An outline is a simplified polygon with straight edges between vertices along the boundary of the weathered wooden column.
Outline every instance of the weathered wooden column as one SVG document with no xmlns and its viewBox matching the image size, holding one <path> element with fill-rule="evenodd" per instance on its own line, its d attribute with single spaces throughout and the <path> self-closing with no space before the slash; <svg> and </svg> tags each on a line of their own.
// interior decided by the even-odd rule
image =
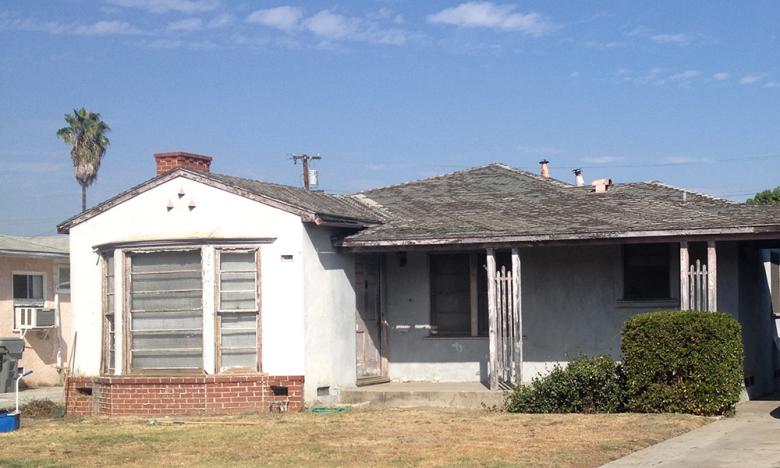
<svg viewBox="0 0 780 468">
<path fill-rule="evenodd" d="M 497 390 L 499 386 L 498 377 L 498 372 L 497 319 L 496 296 L 496 268 L 495 251 L 492 249 L 487 249 L 487 274 L 489 330 L 489 360 L 488 364 L 489 380 L 489 385 L 491 390 Z"/>
<path fill-rule="evenodd" d="M 515 337 L 514 346 L 514 364 L 515 368 L 514 373 L 514 380 L 513 384 L 518 385 L 522 383 L 523 349 L 523 338 L 521 288 L 521 258 L 519 253 L 519 249 L 515 248 L 512 251 L 512 297 L 514 317 L 514 331 L 513 336 Z"/>
<path fill-rule="evenodd" d="M 690 292 L 689 281 L 689 266 L 690 262 L 689 258 L 688 241 L 680 241 L 680 253 L 679 257 L 680 263 L 680 277 L 679 281 L 680 285 L 680 310 L 686 310 L 690 309 L 690 303 L 689 296 Z"/>
<path fill-rule="evenodd" d="M 717 310 L 717 266 L 716 243 L 713 239 L 707 242 L 707 297 L 708 301 L 707 306 L 708 311 L 713 312 Z"/>
</svg>

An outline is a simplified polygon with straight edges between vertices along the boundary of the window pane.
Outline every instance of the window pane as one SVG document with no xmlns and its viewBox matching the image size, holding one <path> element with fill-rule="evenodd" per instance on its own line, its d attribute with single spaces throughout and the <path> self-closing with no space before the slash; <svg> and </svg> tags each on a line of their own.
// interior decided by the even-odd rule
<svg viewBox="0 0 780 468">
<path fill-rule="evenodd" d="M 159 252 L 132 255 L 131 299 L 132 366 L 136 368 L 153 369 L 178 368 L 202 368 L 202 277 L 199 251 L 184 252 Z"/>
<path fill-rule="evenodd" d="M 670 252 L 668 244 L 641 244 L 624 246 L 624 299 L 632 300 L 655 299 L 667 299 L 671 297 L 670 284 Z"/>
<path fill-rule="evenodd" d="M 169 350 L 161 351 L 141 351 L 133 350 L 132 366 L 135 368 L 146 369 L 177 369 L 198 368 L 202 368 L 202 350 L 179 350 L 173 351 Z"/>
<path fill-rule="evenodd" d="M 221 315 L 221 340 L 222 370 L 233 367 L 255 369 L 257 364 L 257 314 L 253 312 L 247 313 L 227 313 Z"/>
<path fill-rule="evenodd" d="M 58 269 L 58 283 L 55 288 L 62 291 L 70 290 L 70 267 L 60 266 Z"/>
<path fill-rule="evenodd" d="M 33 275 L 28 277 L 30 296 L 31 299 L 43 299 L 43 277 L 39 275 Z"/>
<path fill-rule="evenodd" d="M 432 324 L 436 327 L 437 335 L 470 335 L 470 298 L 469 257 L 466 253 L 457 255 L 431 255 L 430 261 L 431 315 Z"/>
<path fill-rule="evenodd" d="M 222 355 L 222 369 L 239 368 L 254 369 L 256 361 L 256 350 L 223 350 Z"/>
<path fill-rule="evenodd" d="M 14 299 L 28 299 L 28 281 L 27 283 L 28 275 L 13 275 L 13 293 Z"/>
<path fill-rule="evenodd" d="M 14 299 L 43 300 L 43 275 L 13 275 L 13 291 Z"/>
<path fill-rule="evenodd" d="M 257 310 L 256 270 L 255 251 L 249 252 L 222 252 L 220 256 L 220 304 L 219 309 L 223 311 L 236 310 Z"/>
</svg>

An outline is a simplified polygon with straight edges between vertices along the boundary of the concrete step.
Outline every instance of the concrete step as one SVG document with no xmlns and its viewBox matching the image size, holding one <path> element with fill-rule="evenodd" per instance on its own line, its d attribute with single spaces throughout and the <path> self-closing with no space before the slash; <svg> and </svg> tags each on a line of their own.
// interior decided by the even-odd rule
<svg viewBox="0 0 780 468">
<path fill-rule="evenodd" d="M 490 391 L 480 385 L 452 383 L 439 384 L 435 383 L 395 383 L 381 384 L 357 388 L 341 389 L 339 397 L 340 404 L 356 404 L 367 403 L 373 407 L 393 407 L 397 408 L 426 407 L 464 408 L 475 409 L 498 407 L 503 407 L 505 395 L 500 391 Z"/>
</svg>

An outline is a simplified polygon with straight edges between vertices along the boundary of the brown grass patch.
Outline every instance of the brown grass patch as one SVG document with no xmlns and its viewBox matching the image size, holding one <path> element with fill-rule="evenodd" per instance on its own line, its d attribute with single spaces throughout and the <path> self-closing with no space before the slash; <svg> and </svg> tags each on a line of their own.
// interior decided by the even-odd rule
<svg viewBox="0 0 780 468">
<path fill-rule="evenodd" d="M 414 409 L 410 410 L 368 410 L 337 414 L 285 414 L 185 420 L 192 423 L 180 425 L 152 425 L 141 419 L 101 419 L 40 421 L 24 420 L 22 430 L 0 436 L 4 446 L 9 448 L 0 458 L 1 466 L 94 466 L 119 465 L 144 466 L 247 466 L 270 465 L 306 466 L 401 465 L 436 466 L 449 465 L 476 466 L 596 466 L 644 447 L 703 425 L 712 419 L 682 415 L 528 415 L 462 410 Z M 232 424 L 214 424 L 225 420 Z"/>
</svg>

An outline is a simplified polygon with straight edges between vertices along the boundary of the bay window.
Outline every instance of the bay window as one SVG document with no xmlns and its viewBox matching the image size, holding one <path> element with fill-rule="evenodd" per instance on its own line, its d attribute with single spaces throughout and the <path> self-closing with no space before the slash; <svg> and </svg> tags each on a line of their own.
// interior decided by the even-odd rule
<svg viewBox="0 0 780 468">
<path fill-rule="evenodd" d="M 122 258 L 115 259 L 111 252 L 102 256 L 103 299 L 102 314 L 103 341 L 102 368 L 105 374 L 115 374 L 116 358 L 122 365 L 122 373 L 137 373 L 156 374 L 174 371 L 202 373 L 229 372 L 257 372 L 259 368 L 260 301 L 259 294 L 259 249 L 255 247 L 207 246 L 173 247 L 164 249 L 116 250 Z"/>
</svg>

